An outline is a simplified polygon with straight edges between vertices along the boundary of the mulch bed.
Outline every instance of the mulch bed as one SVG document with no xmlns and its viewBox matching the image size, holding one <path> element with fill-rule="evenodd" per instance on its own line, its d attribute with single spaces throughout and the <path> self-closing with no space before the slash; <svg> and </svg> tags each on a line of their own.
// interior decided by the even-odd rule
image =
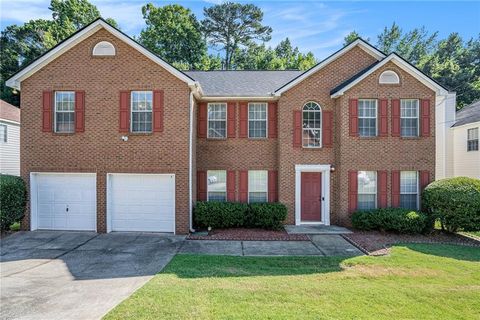
<svg viewBox="0 0 480 320">
<path fill-rule="evenodd" d="M 260 229 L 233 228 L 231 229 L 216 229 L 211 231 L 206 235 L 191 234 L 186 238 L 189 240 L 226 240 L 249 241 L 308 241 L 310 240 L 308 236 L 304 234 L 289 234 L 284 230 L 280 230 L 276 231 Z"/>
<path fill-rule="evenodd" d="M 342 235 L 345 239 L 358 247 L 363 251 L 371 255 L 380 255 L 389 254 L 389 246 L 399 243 L 426 243 L 449 244 L 464 245 L 480 247 L 480 239 L 476 239 L 472 237 L 468 237 L 458 234 L 448 234 L 440 231 L 436 231 L 428 235 L 412 235 L 404 234 L 384 233 L 377 231 L 366 231 L 352 230 L 354 233 Z"/>
</svg>

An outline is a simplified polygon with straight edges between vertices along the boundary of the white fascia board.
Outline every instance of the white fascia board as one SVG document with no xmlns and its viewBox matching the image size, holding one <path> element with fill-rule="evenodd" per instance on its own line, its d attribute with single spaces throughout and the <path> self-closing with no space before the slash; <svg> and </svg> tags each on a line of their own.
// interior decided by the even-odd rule
<svg viewBox="0 0 480 320">
<path fill-rule="evenodd" d="M 330 63 L 349 51 L 354 47 L 358 46 L 379 61 L 386 56 L 381 52 L 361 39 L 358 39 L 338 51 L 315 66 L 308 70 L 286 85 L 285 85 L 274 92 L 275 96 L 280 96 L 284 92 L 295 86 L 302 81 L 318 71 Z"/>
<path fill-rule="evenodd" d="M 252 101 L 276 101 L 280 98 L 277 96 L 255 96 L 251 97 L 247 96 L 203 96 L 199 99 L 202 101 L 243 101 L 247 100 Z"/>
<path fill-rule="evenodd" d="M 391 61 L 403 70 L 407 72 L 425 85 L 431 89 L 436 92 L 437 95 L 444 95 L 448 93 L 446 89 L 442 87 L 420 71 L 415 68 L 395 54 L 393 53 L 372 68 L 367 72 L 362 75 L 354 81 L 350 83 L 337 92 L 331 95 L 331 98 L 335 99 L 341 96 L 348 90 L 363 80 L 375 71 L 383 66 L 390 61 Z"/>
<path fill-rule="evenodd" d="M 19 90 L 21 89 L 21 82 L 70 49 L 102 28 L 104 28 L 115 36 L 146 56 L 172 74 L 189 85 L 194 85 L 195 81 L 164 61 L 154 54 L 149 51 L 127 36 L 117 30 L 108 24 L 101 20 L 97 20 L 73 36 L 52 49 L 47 53 L 22 70 L 6 81 L 6 85 L 12 88 Z"/>
</svg>

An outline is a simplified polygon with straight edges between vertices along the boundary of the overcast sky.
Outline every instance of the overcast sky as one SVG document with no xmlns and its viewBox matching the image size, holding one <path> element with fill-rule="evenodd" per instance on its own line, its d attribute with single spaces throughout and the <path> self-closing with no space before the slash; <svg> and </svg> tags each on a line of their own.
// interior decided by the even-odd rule
<svg viewBox="0 0 480 320">
<path fill-rule="evenodd" d="M 264 23 L 272 27 L 273 31 L 271 44 L 274 45 L 286 37 L 290 38 L 293 44 L 299 47 L 302 52 L 312 51 L 320 60 L 341 47 L 345 35 L 354 29 L 375 44 L 377 34 L 381 32 L 385 26 L 390 26 L 394 21 L 406 30 L 424 25 L 430 32 L 439 31 L 439 36 L 443 38 L 452 32 L 458 32 L 466 39 L 480 36 L 480 1 L 457 2 L 411 2 L 385 1 L 381 2 L 367 1 L 343 2 L 323 1 L 248 1 L 261 7 L 264 13 Z M 144 24 L 141 12 L 142 5 L 149 2 L 159 5 L 178 3 L 191 9 L 199 19 L 203 19 L 203 8 L 221 1 L 157 1 L 91 0 L 99 9 L 103 17 L 112 17 L 118 22 L 121 29 L 131 36 L 138 35 Z M 20 24 L 29 20 L 39 18 L 50 19 L 49 0 L 1 0 L 0 14 L 2 31 L 7 25 Z"/>
</svg>

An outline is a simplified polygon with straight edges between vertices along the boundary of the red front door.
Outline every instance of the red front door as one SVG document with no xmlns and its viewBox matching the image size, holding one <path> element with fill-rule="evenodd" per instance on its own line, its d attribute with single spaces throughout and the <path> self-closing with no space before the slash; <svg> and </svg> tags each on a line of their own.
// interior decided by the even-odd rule
<svg viewBox="0 0 480 320">
<path fill-rule="evenodd" d="M 317 172 L 301 172 L 301 221 L 321 221 L 321 205 L 322 201 L 321 190 L 321 173 Z"/>
</svg>

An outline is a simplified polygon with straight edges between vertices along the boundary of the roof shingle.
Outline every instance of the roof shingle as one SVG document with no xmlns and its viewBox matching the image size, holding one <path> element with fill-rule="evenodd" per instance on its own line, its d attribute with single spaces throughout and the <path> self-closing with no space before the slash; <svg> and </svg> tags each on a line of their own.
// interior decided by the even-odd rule
<svg viewBox="0 0 480 320">
<path fill-rule="evenodd" d="M 456 121 L 453 127 L 457 127 L 463 125 L 476 122 L 480 122 L 480 100 L 477 101 L 467 106 L 456 112 Z"/>
</svg>

